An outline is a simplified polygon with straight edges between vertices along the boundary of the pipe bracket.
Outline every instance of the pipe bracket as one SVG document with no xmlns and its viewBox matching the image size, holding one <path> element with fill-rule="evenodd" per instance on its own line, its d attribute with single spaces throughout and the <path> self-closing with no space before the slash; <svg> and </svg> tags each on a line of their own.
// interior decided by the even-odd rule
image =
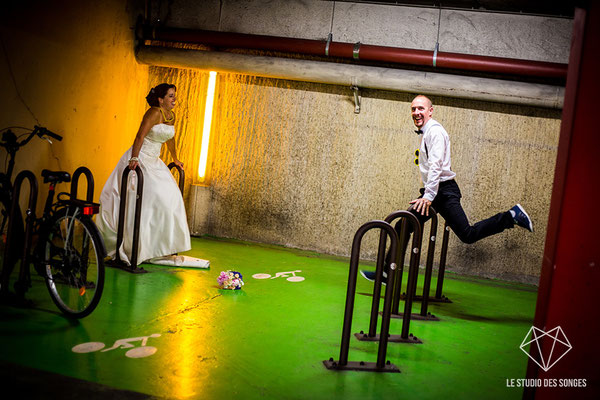
<svg viewBox="0 0 600 400">
<path fill-rule="evenodd" d="M 359 87 L 355 85 L 352 85 L 351 88 L 353 92 L 354 96 L 354 100 L 355 108 L 354 112 L 355 114 L 359 114 L 360 113 L 361 103 L 361 96 L 360 94 Z"/>
<path fill-rule="evenodd" d="M 331 31 L 328 35 L 328 36 L 325 48 L 325 55 L 328 56 L 329 56 L 329 51 L 330 45 L 332 41 L 332 34 Z"/>
<path fill-rule="evenodd" d="M 353 59 L 358 60 L 359 60 L 359 53 L 361 44 L 360 42 L 356 42 L 353 49 Z"/>
</svg>

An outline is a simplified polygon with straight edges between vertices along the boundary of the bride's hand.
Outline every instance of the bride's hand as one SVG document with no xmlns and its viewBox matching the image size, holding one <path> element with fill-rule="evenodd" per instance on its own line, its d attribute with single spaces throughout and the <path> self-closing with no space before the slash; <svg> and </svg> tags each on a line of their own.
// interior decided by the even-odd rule
<svg viewBox="0 0 600 400">
<path fill-rule="evenodd" d="M 174 160 L 174 163 L 182 169 L 183 169 L 184 164 L 180 161 L 178 160 Z"/>
<path fill-rule="evenodd" d="M 129 166 L 128 166 L 130 170 L 135 170 L 139 164 L 139 162 L 137 158 L 136 157 L 132 157 L 129 161 Z"/>
</svg>

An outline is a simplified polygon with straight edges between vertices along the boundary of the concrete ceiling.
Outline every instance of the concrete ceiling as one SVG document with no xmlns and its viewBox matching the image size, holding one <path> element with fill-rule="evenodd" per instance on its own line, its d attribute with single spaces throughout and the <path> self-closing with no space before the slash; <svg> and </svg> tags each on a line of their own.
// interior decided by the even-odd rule
<svg viewBox="0 0 600 400">
<path fill-rule="evenodd" d="M 439 8 L 440 6 L 445 9 L 452 8 L 484 11 L 493 12 L 504 12 L 530 14 L 569 17 L 573 17 L 575 7 L 573 2 L 567 1 L 535 0 L 446 0 L 442 1 L 438 0 L 336 0 L 339 1 L 359 3 L 382 4 L 429 7 Z"/>
</svg>

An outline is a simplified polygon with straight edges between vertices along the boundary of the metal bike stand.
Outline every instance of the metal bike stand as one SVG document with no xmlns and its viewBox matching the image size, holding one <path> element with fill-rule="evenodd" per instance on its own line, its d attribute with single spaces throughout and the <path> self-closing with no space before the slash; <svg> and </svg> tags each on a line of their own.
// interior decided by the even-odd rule
<svg viewBox="0 0 600 400">
<path fill-rule="evenodd" d="M 427 311 L 430 297 L 429 295 L 433 268 L 433 263 L 437 230 L 438 216 L 434 209 L 430 207 L 429 211 L 431 218 L 431 225 L 430 229 L 429 242 L 425 271 L 423 290 L 423 294 L 420 296 L 415 294 L 416 288 L 416 277 L 415 280 L 415 285 L 412 287 L 413 291 L 412 295 L 413 301 L 421 301 L 421 309 L 420 313 L 412 313 L 411 319 L 415 320 L 432 321 L 439 321 L 440 319 Z M 392 318 L 402 318 L 404 313 L 396 313 L 392 312 Z M 404 294 L 399 297 L 406 299 L 406 294 Z"/>
<path fill-rule="evenodd" d="M 379 228 L 386 231 L 391 238 L 391 251 L 395 254 L 398 244 L 398 239 L 397 234 L 393 227 L 388 223 L 384 221 L 371 221 L 362 225 L 355 234 L 352 247 L 347 292 L 339 361 L 335 361 L 331 358 L 322 362 L 326 368 L 334 370 L 349 370 L 379 372 L 401 372 L 396 366 L 385 360 L 386 356 L 389 332 L 392 295 L 393 290 L 387 289 L 384 301 L 384 312 L 382 320 L 377 359 L 376 363 L 360 361 L 348 361 L 348 356 L 352 319 L 354 304 L 361 242 L 364 235 L 368 230 L 375 228 Z M 391 263 L 388 278 L 393 283 L 396 275 L 396 265 Z"/>
<path fill-rule="evenodd" d="M 431 217 L 431 223 L 429 241 L 423 288 L 421 310 L 420 314 L 414 316 L 415 319 L 431 321 L 439 321 L 439 318 L 428 312 L 428 306 L 430 295 L 429 297 L 433 267 L 433 263 L 436 241 L 438 221 L 437 213 L 431 207 L 429 210 Z"/>
<path fill-rule="evenodd" d="M 442 291 L 448 246 L 450 230 L 450 228 L 445 221 L 444 229 L 438 273 L 438 277 L 435 297 L 428 296 L 428 303 L 453 303 L 450 299 L 443 295 L 442 296 Z M 422 301 L 423 297 L 420 295 L 416 295 L 413 300 L 416 301 Z M 400 298 L 405 299 L 405 294 L 402 294 Z"/>
<path fill-rule="evenodd" d="M 392 213 L 386 217 L 385 222 L 389 224 L 394 220 L 398 218 L 403 218 L 402 224 L 409 223 L 412 225 L 414 233 L 412 242 L 408 281 L 407 286 L 407 293 L 414 293 L 413 285 L 416 286 L 416 279 L 420 257 L 422 230 L 418 219 L 409 211 L 401 210 Z M 367 335 L 362 331 L 354 335 L 361 341 L 375 341 L 380 339 L 375 333 L 378 315 L 383 268 L 380 264 L 381 254 L 385 250 L 386 244 L 386 237 L 384 231 L 380 237 L 378 261 L 372 304 L 369 331 Z M 405 300 L 405 307 L 402 325 L 402 330 L 401 335 L 389 335 L 389 342 L 395 342 L 418 344 L 422 344 L 421 340 L 409 333 L 409 329 L 412 305 L 412 295 Z M 398 313 L 400 299 L 401 283 L 401 268 L 397 268 L 398 272 L 393 280 L 388 274 L 388 283 L 386 289 L 386 297 L 390 291 L 393 295 L 393 301 L 390 314 L 391 317 Z M 390 248 L 390 254 L 396 254 L 396 265 L 403 265 L 405 256 L 404 241 L 405 229 L 401 229 L 401 236 L 400 245 L 395 249 Z"/>
<path fill-rule="evenodd" d="M 92 173 L 87 167 L 81 166 L 75 170 L 72 176 L 71 188 L 70 195 L 71 199 L 76 199 L 78 190 L 78 181 L 81 174 L 83 174 L 86 176 L 87 184 L 86 201 L 93 202 L 94 185 L 94 181 Z"/>
<path fill-rule="evenodd" d="M 133 234 L 132 251 L 130 259 L 130 265 L 127 265 L 124 261 L 120 259 L 120 254 L 119 250 L 123 241 L 125 218 L 125 214 L 127 195 L 127 179 L 131 170 L 126 166 L 123 172 L 120 191 L 120 195 L 119 217 L 117 235 L 115 259 L 109 261 L 105 264 L 111 267 L 119 268 L 132 273 L 146 273 L 149 272 L 140 267 L 137 267 L 137 263 L 139 243 L 139 232 L 143 190 L 143 175 L 141 169 L 138 164 L 135 170 L 138 180 L 137 187 L 134 222 Z"/>
<path fill-rule="evenodd" d="M 7 233 L 7 237 L 2 274 L 1 289 L 3 297 L 9 294 L 9 285 L 10 275 L 14 266 L 18 260 L 13 260 L 9 260 L 9 250 L 15 245 L 13 232 L 16 218 L 22 218 L 17 213 L 22 182 L 26 179 L 29 180 L 30 187 L 28 207 L 25 213 L 25 232 L 18 280 L 15 283 L 16 300 L 20 302 L 24 301 L 24 294 L 31 285 L 31 280 L 29 271 L 30 257 L 30 250 L 32 239 L 33 228 L 38 192 L 38 186 L 36 176 L 30 171 L 26 170 L 20 172 L 16 177 L 13 189 L 12 200 Z M 13 265 L 9 264 L 14 261 Z"/>
<path fill-rule="evenodd" d="M 171 162 L 168 166 L 169 170 L 171 170 L 174 168 L 178 169 L 179 177 L 178 183 L 182 196 L 184 191 L 185 175 L 184 170 L 174 162 Z"/>
<path fill-rule="evenodd" d="M 78 182 L 81 175 L 83 174 L 86 176 L 87 186 L 86 197 L 86 201 L 93 203 L 94 187 L 94 181 L 92 172 L 86 167 L 81 166 L 75 170 L 72 176 L 71 183 L 71 187 L 70 196 L 71 200 L 77 199 L 78 187 Z M 82 255 L 82 261 L 87 262 L 88 257 L 89 243 L 87 239 L 87 233 L 84 232 L 83 248 Z"/>
<path fill-rule="evenodd" d="M 450 233 L 450 228 L 445 221 L 444 227 L 444 231 L 443 238 L 438 275 L 436 291 L 435 297 L 430 299 L 430 301 L 436 302 L 453 303 L 450 299 L 442 294 L 447 252 Z"/>
</svg>

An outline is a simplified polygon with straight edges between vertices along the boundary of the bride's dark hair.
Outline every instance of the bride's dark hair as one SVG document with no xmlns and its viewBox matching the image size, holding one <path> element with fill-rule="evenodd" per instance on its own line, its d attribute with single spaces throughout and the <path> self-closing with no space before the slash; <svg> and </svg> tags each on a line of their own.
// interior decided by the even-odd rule
<svg viewBox="0 0 600 400">
<path fill-rule="evenodd" d="M 149 105 L 155 107 L 159 107 L 159 103 L 158 99 L 165 97 L 169 89 L 173 88 L 172 89 L 176 90 L 176 85 L 166 83 L 162 83 L 151 89 L 149 93 L 146 97 L 146 99 Z"/>
</svg>

